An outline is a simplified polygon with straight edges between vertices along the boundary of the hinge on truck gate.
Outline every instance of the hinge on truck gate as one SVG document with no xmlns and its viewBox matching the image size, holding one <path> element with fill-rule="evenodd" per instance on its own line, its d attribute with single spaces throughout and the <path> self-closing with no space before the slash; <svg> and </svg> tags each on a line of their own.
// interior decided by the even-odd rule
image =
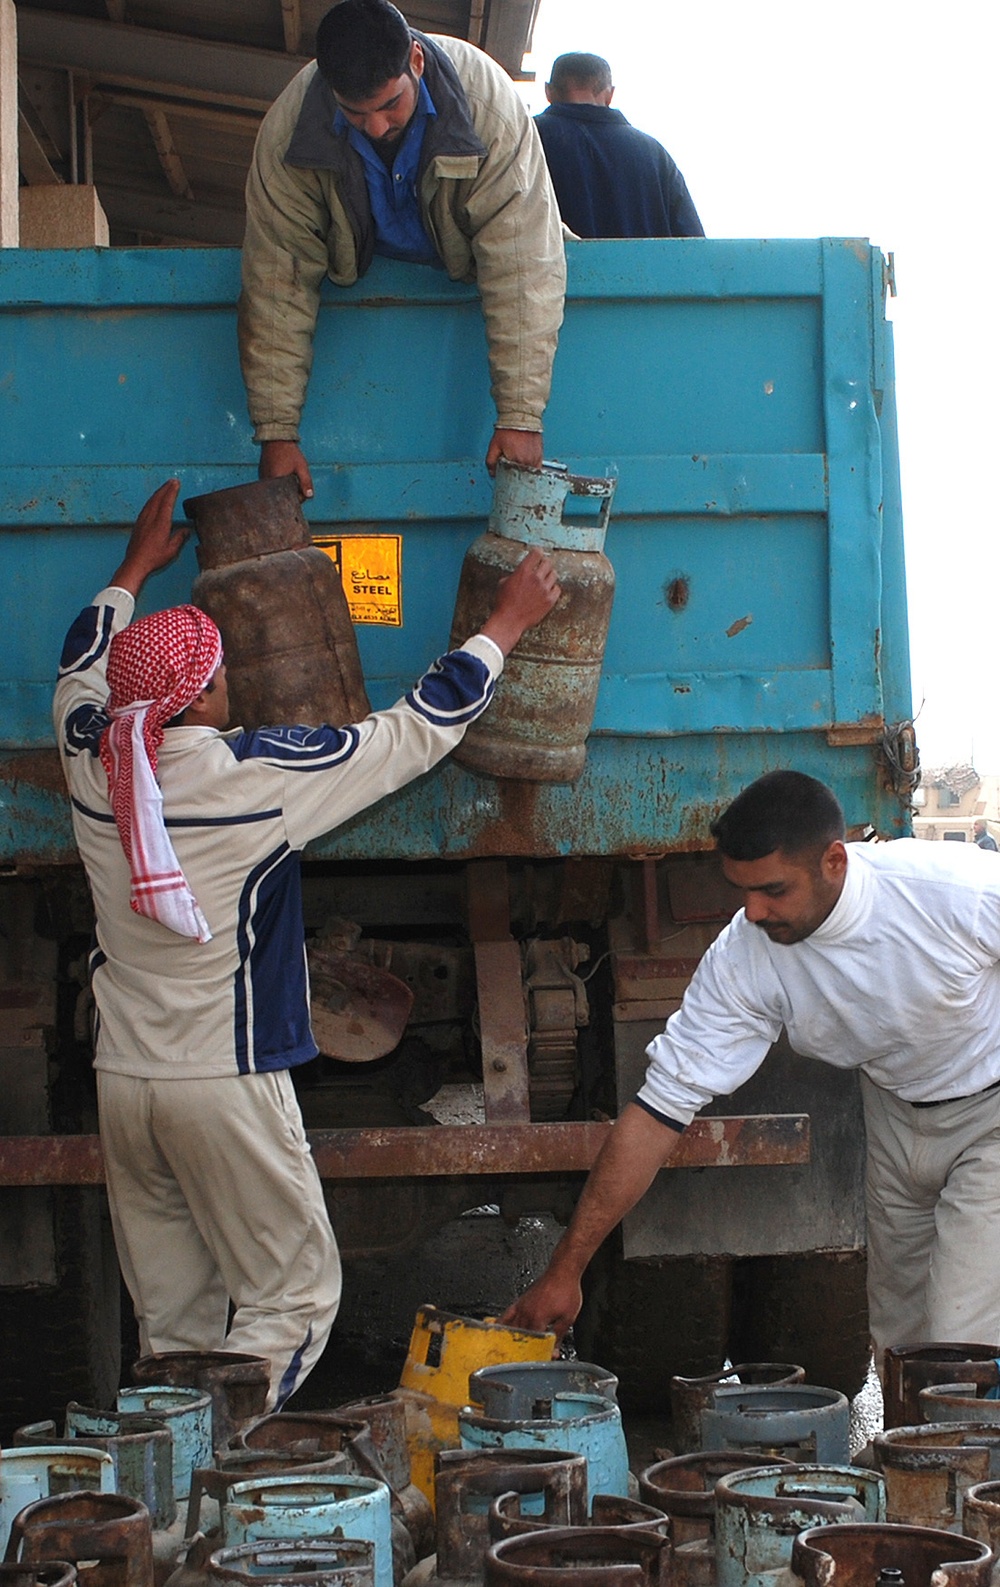
<svg viewBox="0 0 1000 1587">
<path fill-rule="evenodd" d="M 892 299 L 897 297 L 897 289 L 895 275 L 895 268 L 894 253 L 890 251 L 883 259 L 883 288 Z"/>
<path fill-rule="evenodd" d="M 918 746 L 916 742 L 914 724 L 909 720 L 886 725 L 880 747 L 880 755 L 886 770 L 888 785 L 901 801 L 909 804 L 913 793 L 920 781 L 921 772 Z"/>
</svg>

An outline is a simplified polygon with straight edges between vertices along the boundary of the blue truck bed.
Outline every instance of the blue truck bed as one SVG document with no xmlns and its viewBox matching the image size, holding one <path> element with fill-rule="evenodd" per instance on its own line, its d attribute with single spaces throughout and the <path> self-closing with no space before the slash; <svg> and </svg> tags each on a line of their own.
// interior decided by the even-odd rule
<svg viewBox="0 0 1000 1587">
<path fill-rule="evenodd" d="M 707 847 L 709 820 L 745 783 L 769 768 L 792 764 L 833 784 L 852 824 L 899 835 L 908 819 L 879 755 L 885 728 L 911 714 L 891 337 L 883 312 L 883 259 L 864 240 L 653 241 L 569 243 L 569 294 L 546 424 L 546 454 L 581 473 L 617 472 L 619 482 L 606 548 L 617 574 L 616 600 L 585 772 L 575 786 L 506 785 L 447 764 L 316 845 L 315 855 L 344 859 L 659 853 Z M 65 626 L 113 568 L 138 507 L 161 479 L 178 473 L 184 497 L 252 479 L 257 466 L 235 347 L 239 255 L 229 250 L 8 251 L 0 255 L 0 552 L 7 618 L 0 633 L 0 862 L 15 866 L 74 859 L 69 817 L 50 747 L 50 682 Z M 325 291 L 302 439 L 317 489 L 306 510 L 316 536 L 401 534 L 401 625 L 363 624 L 357 632 L 372 704 L 390 704 L 445 644 L 464 550 L 483 528 L 491 489 L 482 461 L 493 421 L 478 295 L 433 269 L 379 261 L 356 289 Z M 186 600 L 197 567 L 193 547 L 147 588 L 146 607 Z"/>
</svg>

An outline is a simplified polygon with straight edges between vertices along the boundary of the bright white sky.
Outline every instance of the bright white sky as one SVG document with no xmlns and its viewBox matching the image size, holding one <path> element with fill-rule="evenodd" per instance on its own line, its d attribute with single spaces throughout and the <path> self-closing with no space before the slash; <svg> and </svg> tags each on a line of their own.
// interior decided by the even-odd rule
<svg viewBox="0 0 1000 1587">
<path fill-rule="evenodd" d="M 980 773 L 1000 773 L 1000 556 L 997 493 L 989 460 L 1000 455 L 1000 297 L 996 284 L 999 183 L 997 171 L 1000 10 L 995 0 L 955 0 L 943 7 L 912 0 L 842 0 L 834 7 L 807 0 L 701 0 L 697 6 L 670 5 L 667 0 L 541 0 L 532 53 L 524 62 L 538 77 L 524 92 L 531 111 L 544 109 L 543 85 L 554 56 L 568 50 L 593 51 L 610 60 L 616 88 L 614 106 L 665 144 L 684 174 L 709 237 L 866 236 L 895 258 L 899 296 L 888 310 L 894 322 L 915 710 L 924 766 L 972 759 Z"/>
</svg>

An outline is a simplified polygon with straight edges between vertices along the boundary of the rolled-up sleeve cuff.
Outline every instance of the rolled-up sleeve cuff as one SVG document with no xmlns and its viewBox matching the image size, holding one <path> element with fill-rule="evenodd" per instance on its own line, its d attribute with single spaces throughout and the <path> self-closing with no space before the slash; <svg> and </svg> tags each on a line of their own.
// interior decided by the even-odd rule
<svg viewBox="0 0 1000 1587">
<path fill-rule="evenodd" d="M 496 643 L 485 633 L 476 633 L 458 648 L 475 656 L 484 663 L 493 679 L 498 678 L 504 669 L 504 654 Z"/>
<path fill-rule="evenodd" d="M 293 422 L 270 421 L 255 424 L 253 438 L 258 445 L 272 441 L 289 441 L 297 444 L 301 441 L 298 425 Z"/>
<path fill-rule="evenodd" d="M 678 1133 L 683 1133 L 688 1126 L 660 1112 L 638 1094 L 633 1099 L 636 1105 L 660 1123 Z"/>
<path fill-rule="evenodd" d="M 543 430 L 542 423 L 539 415 L 516 409 L 498 409 L 495 427 L 500 428 L 539 433 Z"/>
</svg>

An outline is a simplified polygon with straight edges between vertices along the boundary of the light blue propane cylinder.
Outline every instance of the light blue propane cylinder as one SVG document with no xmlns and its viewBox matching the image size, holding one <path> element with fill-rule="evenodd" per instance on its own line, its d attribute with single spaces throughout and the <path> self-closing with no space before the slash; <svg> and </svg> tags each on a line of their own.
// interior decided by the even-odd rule
<svg viewBox="0 0 1000 1587">
<path fill-rule="evenodd" d="M 372 1542 L 375 1553 L 375 1587 L 393 1587 L 393 1569 L 390 1491 L 386 1484 L 371 1478 L 346 1474 L 333 1476 L 292 1474 L 252 1478 L 232 1486 L 220 1508 L 222 1537 L 226 1547 L 278 1539 L 297 1540 L 335 1535 Z"/>
<path fill-rule="evenodd" d="M 716 1587 L 772 1587 L 775 1573 L 790 1566 L 793 1541 L 798 1532 L 814 1527 L 852 1523 L 884 1523 L 886 1514 L 885 1480 L 876 1472 L 843 1465 L 782 1464 L 732 1472 L 721 1477 L 715 1488 Z"/>
<path fill-rule="evenodd" d="M 56 1494 L 77 1490 L 114 1492 L 114 1462 L 106 1451 L 81 1445 L 78 1449 L 67 1449 L 65 1445 L 28 1445 L 0 1450 L 0 1543 L 6 1544 L 14 1517 L 29 1504 Z"/>
<path fill-rule="evenodd" d="M 467 1407 L 459 1414 L 459 1429 L 463 1447 L 470 1449 L 497 1447 L 518 1448 L 543 1448 L 583 1455 L 587 1462 L 589 1498 L 591 1505 L 595 1494 L 604 1493 L 626 1497 L 628 1493 L 628 1460 L 620 1410 L 615 1403 L 599 1395 L 569 1392 L 552 1395 L 550 1414 L 544 1418 L 516 1418 L 508 1420 L 489 1416 Z"/>
<path fill-rule="evenodd" d="M 190 1493 L 193 1470 L 211 1467 L 213 1463 L 212 1420 L 212 1404 L 210 1396 L 197 1389 L 170 1385 L 141 1385 L 119 1389 L 116 1402 L 118 1410 L 143 1413 L 163 1422 L 170 1430 L 173 1440 L 172 1468 L 175 1498 L 182 1499 Z"/>
</svg>

